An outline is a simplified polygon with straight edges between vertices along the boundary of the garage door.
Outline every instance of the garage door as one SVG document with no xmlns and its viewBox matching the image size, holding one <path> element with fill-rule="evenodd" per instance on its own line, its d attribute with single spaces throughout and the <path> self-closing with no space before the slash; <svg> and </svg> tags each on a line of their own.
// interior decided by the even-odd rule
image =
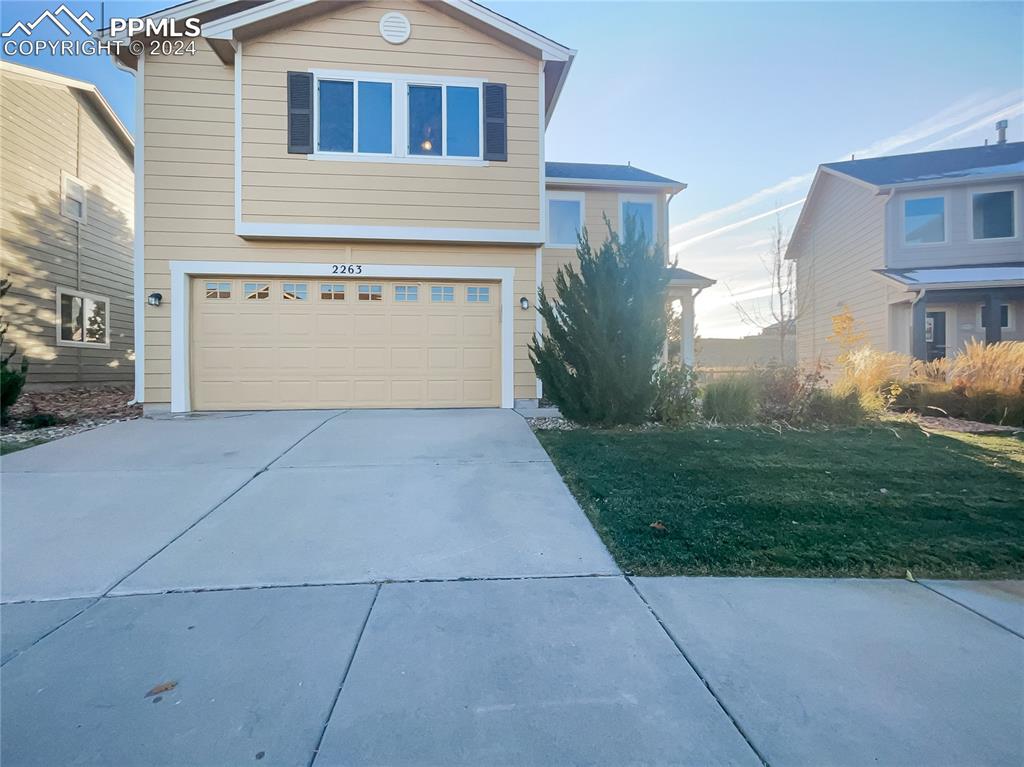
<svg viewBox="0 0 1024 767">
<path fill-rule="evenodd" d="M 491 407 L 500 405 L 499 285 L 485 283 L 373 280 L 324 281 L 307 278 L 233 278 L 212 276 L 192 279 L 191 342 L 191 378 L 192 408 L 199 410 L 362 407 Z"/>
</svg>

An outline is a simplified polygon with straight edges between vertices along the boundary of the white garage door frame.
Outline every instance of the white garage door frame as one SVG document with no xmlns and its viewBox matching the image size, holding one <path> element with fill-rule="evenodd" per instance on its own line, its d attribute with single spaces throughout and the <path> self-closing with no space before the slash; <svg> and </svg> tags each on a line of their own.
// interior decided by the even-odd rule
<svg viewBox="0 0 1024 767">
<path fill-rule="evenodd" d="M 514 371 L 513 292 L 514 268 L 438 266 L 387 264 L 360 264 L 360 274 L 335 274 L 331 263 L 209 261 L 171 261 L 171 412 L 191 412 L 190 369 L 190 279 L 195 276 L 215 276 L 242 277 L 246 276 L 340 278 L 373 278 L 496 281 L 501 285 L 500 327 L 501 341 L 501 408 L 514 407 Z"/>
</svg>

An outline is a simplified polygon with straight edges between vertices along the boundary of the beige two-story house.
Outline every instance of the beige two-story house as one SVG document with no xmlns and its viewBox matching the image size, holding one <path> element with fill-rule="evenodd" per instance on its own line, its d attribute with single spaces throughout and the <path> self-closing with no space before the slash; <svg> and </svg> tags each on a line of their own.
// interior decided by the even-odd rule
<svg viewBox="0 0 1024 767">
<path fill-rule="evenodd" d="M 786 256 L 797 261 L 798 299 L 797 341 L 799 358 L 804 365 L 831 364 L 841 349 L 833 335 L 833 318 L 848 311 L 854 321 L 854 332 L 875 349 L 897 351 L 925 361 L 955 355 L 971 338 L 991 343 L 1024 338 L 1024 142 L 1005 143 L 1003 122 L 997 143 L 983 146 L 830 163 L 819 167 L 793 234 Z"/>
<path fill-rule="evenodd" d="M 4 354 L 13 346 L 29 363 L 27 387 L 50 388 L 72 385 L 130 385 L 134 376 L 133 300 L 133 138 L 93 84 L 5 61 L 0 62 L 0 211 L 0 275 L 12 282 L 0 308 L 7 327 Z"/>
<path fill-rule="evenodd" d="M 632 167 L 546 163 L 543 138 L 576 52 L 467 0 L 322 3 L 282 0 L 253 4 L 196 0 L 155 15 L 167 19 L 199 18 L 203 29 L 193 52 L 165 56 L 157 45 L 139 56 L 122 49 L 119 63 L 137 72 L 136 326 L 138 330 L 137 395 L 149 411 L 341 407 L 503 407 L 537 399 L 539 389 L 526 347 L 539 330 L 536 291 L 574 253 L 575 233 L 583 223 L 603 238 L 602 212 L 618 227 L 624 214 L 635 215 L 655 240 L 667 241 L 667 201 L 685 185 Z M 700 285 L 679 273 L 672 287 L 677 297 Z"/>
</svg>

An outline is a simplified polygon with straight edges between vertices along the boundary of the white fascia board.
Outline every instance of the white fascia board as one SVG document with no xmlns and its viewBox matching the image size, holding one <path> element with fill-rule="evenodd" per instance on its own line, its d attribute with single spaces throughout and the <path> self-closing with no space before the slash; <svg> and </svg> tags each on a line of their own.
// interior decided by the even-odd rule
<svg viewBox="0 0 1024 767">
<path fill-rule="evenodd" d="M 576 51 L 565 47 L 471 0 L 443 0 L 448 6 L 480 21 L 540 51 L 545 60 L 568 61 L 575 57 Z"/>
<path fill-rule="evenodd" d="M 237 28 L 262 21 L 279 14 L 300 9 L 314 4 L 319 0 L 273 0 L 268 3 L 247 9 L 203 25 L 202 32 L 203 36 L 218 39 L 230 39 Z"/>
<path fill-rule="evenodd" d="M 680 192 L 687 188 L 687 184 L 683 183 L 670 184 L 662 182 L 630 181 L 591 179 L 582 179 L 555 177 L 546 177 L 545 182 L 548 187 L 612 188 L 625 188 L 650 191 L 651 192 L 666 191 L 670 190 Z"/>
<path fill-rule="evenodd" d="M 236 234 L 241 237 L 262 238 L 329 239 L 388 241 L 408 241 L 513 244 L 537 246 L 544 242 L 540 230 L 447 228 L 439 227 L 415 227 L 318 224 L 263 223 L 242 221 L 236 223 Z"/>
<path fill-rule="evenodd" d="M 171 412 L 189 412 L 191 408 L 190 375 L 190 277 L 195 276 L 228 276 L 235 277 L 254 276 L 273 277 L 290 276 L 328 279 L 334 277 L 331 263 L 248 262 L 238 261 L 186 261 L 174 260 L 169 262 L 171 277 Z M 501 408 L 514 407 L 514 313 L 519 306 L 514 300 L 515 269 L 510 267 L 472 267 L 382 264 L 363 264 L 360 277 L 369 279 L 376 278 L 498 281 L 501 287 Z"/>
<path fill-rule="evenodd" d="M 156 18 L 166 18 L 176 20 L 183 20 L 198 15 L 211 12 L 230 4 L 237 0 L 194 0 L 189 2 L 142 16 L 143 19 Z M 101 41 L 129 40 L 129 35 L 124 33 L 114 36 L 106 30 L 101 30 L 94 36 Z"/>
</svg>

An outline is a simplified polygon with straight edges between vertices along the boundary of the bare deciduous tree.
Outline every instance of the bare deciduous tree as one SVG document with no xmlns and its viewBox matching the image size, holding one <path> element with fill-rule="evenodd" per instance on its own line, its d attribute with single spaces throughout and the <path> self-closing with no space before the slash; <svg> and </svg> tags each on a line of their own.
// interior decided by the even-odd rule
<svg viewBox="0 0 1024 767">
<path fill-rule="evenodd" d="M 786 339 L 795 332 L 797 317 L 796 288 L 796 273 L 795 262 L 784 258 L 790 235 L 783 226 L 780 214 L 776 214 L 776 219 L 771 231 L 771 244 L 767 253 L 761 257 L 761 261 L 770 278 L 771 290 L 769 297 L 768 307 L 756 306 L 748 308 L 737 301 L 734 305 L 743 322 L 759 329 L 764 334 L 777 331 L 779 344 L 779 359 L 782 364 L 787 364 L 786 353 Z"/>
</svg>

